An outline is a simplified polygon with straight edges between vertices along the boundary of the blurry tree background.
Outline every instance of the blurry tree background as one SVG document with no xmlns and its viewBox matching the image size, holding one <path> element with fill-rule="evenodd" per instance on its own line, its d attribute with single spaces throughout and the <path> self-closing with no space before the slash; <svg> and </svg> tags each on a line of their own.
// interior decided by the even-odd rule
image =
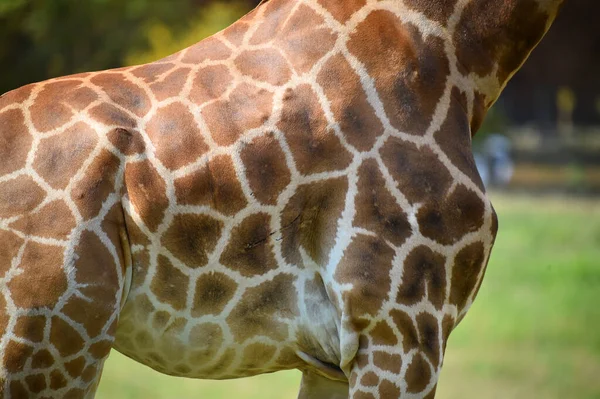
<svg viewBox="0 0 600 399">
<path fill-rule="evenodd" d="M 202 39 L 234 21 L 257 4 L 259 0 L 220 1 L 198 0 L 0 0 L 0 94 L 25 84 L 67 74 L 104 69 L 147 62 L 177 51 Z"/>
</svg>

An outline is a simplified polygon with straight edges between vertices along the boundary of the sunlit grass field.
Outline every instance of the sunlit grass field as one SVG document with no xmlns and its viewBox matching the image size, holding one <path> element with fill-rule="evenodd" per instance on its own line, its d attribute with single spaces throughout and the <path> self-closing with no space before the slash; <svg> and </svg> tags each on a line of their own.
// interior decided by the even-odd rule
<svg viewBox="0 0 600 399">
<path fill-rule="evenodd" d="M 451 336 L 437 395 L 438 399 L 499 398 L 587 399 L 600 398 L 600 200 L 586 200 L 567 198 L 539 198 L 492 195 L 500 220 L 500 230 L 485 280 L 477 300 L 466 318 Z M 239 380 L 219 382 L 190 380 L 164 376 L 113 352 L 107 363 L 97 397 L 103 399 L 123 398 L 292 399 L 296 397 L 300 376 L 299 372 L 285 372 Z"/>
</svg>

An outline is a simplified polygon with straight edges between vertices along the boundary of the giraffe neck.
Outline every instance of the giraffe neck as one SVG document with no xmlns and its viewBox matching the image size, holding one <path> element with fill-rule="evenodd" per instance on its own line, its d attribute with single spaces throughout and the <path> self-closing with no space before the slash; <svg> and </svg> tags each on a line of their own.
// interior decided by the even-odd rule
<svg viewBox="0 0 600 399">
<path fill-rule="evenodd" d="M 455 15 L 456 21 L 452 39 L 455 46 L 457 60 L 460 71 L 471 80 L 475 89 L 475 100 L 473 106 L 472 122 L 473 134 L 478 129 L 487 111 L 494 103 L 510 79 L 526 60 L 548 30 L 564 0 L 508 0 L 504 1 L 486 0 L 466 0 L 460 14 Z M 442 3 L 454 3 L 454 0 L 449 0 Z"/>
<path fill-rule="evenodd" d="M 432 120 L 436 104 L 443 96 L 443 88 L 448 75 L 460 92 L 451 93 L 466 110 L 472 135 L 478 130 L 488 110 L 496 100 L 508 81 L 524 62 L 549 28 L 564 0 L 446 0 L 434 1 L 412 0 L 395 0 L 379 1 L 382 10 L 364 19 L 361 13 L 368 9 L 369 0 L 311 0 L 332 17 L 348 37 L 348 50 L 353 54 L 353 47 L 372 48 L 372 53 L 354 54 L 365 66 L 370 79 L 375 80 L 378 92 L 387 87 L 395 91 L 391 95 L 403 110 L 396 115 L 403 120 L 402 126 L 410 132 L 423 134 Z M 268 0 L 269 10 L 263 5 L 256 10 L 261 16 L 258 21 L 270 21 L 273 29 L 267 34 L 289 36 L 289 30 L 276 28 L 286 25 L 289 15 L 297 10 L 306 1 L 288 0 Z M 302 44 L 297 50 L 298 55 L 330 51 L 323 46 L 337 46 L 339 42 L 312 40 L 321 26 L 308 24 L 292 27 L 298 44 Z M 388 70 L 390 57 L 397 57 L 396 69 Z M 426 32 L 440 33 L 447 38 L 443 41 L 434 35 L 428 36 Z"/>
</svg>

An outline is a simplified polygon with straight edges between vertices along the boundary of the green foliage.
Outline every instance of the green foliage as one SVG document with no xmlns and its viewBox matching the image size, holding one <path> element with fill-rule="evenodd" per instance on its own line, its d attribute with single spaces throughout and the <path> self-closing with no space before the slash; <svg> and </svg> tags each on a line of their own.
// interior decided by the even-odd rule
<svg viewBox="0 0 600 399">
<path fill-rule="evenodd" d="M 23 6 L 27 0 L 1 0 L 0 3 L 0 15 L 10 12 L 12 10 L 19 8 Z"/>
<path fill-rule="evenodd" d="M 192 26 L 192 21 L 197 21 L 201 11 L 211 4 L 212 0 L 174 0 L 170 1 L 154 0 L 0 0 L 0 93 L 7 91 L 31 82 L 78 72 L 104 69 L 122 66 L 129 54 L 143 54 L 143 50 L 154 49 L 157 40 L 148 34 L 156 26 L 162 27 L 158 34 L 166 32 L 173 38 L 187 37 L 182 33 Z M 209 8 L 220 12 L 213 23 L 209 13 L 202 14 L 201 21 L 208 29 L 195 37 L 206 36 L 208 31 L 223 28 L 222 24 L 232 22 L 232 14 L 240 15 L 259 1 L 253 0 L 240 0 L 241 4 L 230 8 L 234 11 L 223 11 L 224 6 Z M 180 49 L 174 46 L 169 49 Z"/>
<path fill-rule="evenodd" d="M 135 65 L 153 61 L 174 53 L 195 43 L 209 36 L 233 23 L 242 15 L 247 11 L 246 5 L 237 1 L 230 1 L 226 3 L 221 1 L 217 1 L 208 5 L 197 12 L 189 27 L 183 31 L 183 33 L 175 37 L 173 33 L 165 23 L 158 21 L 147 27 L 145 34 L 150 45 L 150 48 L 144 51 L 131 51 L 126 58 L 127 65 Z"/>
</svg>

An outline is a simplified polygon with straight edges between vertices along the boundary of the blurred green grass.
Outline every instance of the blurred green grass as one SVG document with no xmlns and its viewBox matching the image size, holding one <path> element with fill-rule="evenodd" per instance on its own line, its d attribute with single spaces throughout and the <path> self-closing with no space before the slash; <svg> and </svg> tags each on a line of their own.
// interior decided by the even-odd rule
<svg viewBox="0 0 600 399">
<path fill-rule="evenodd" d="M 500 230 L 483 286 L 476 301 L 466 318 L 451 336 L 436 398 L 443 399 L 494 398 L 502 399 L 525 398 L 561 399 L 566 398 L 587 399 L 600 398 L 600 201 L 568 198 L 515 197 L 493 194 L 492 198 L 500 219 Z M 296 397 L 300 376 L 297 371 L 285 372 L 232 381 L 200 381 L 164 376 L 132 361 L 114 351 L 107 362 L 97 397 L 101 399 L 123 398 L 132 399 L 172 398 L 247 399 L 291 399 Z"/>
</svg>

